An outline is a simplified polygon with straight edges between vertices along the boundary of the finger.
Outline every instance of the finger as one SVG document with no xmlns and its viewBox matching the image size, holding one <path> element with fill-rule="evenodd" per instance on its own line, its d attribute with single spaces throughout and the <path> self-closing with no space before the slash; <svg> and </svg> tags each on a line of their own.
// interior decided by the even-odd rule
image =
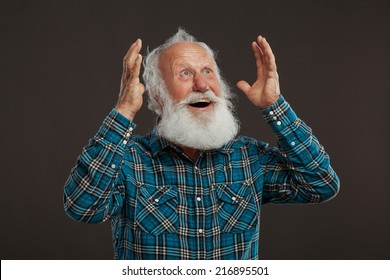
<svg viewBox="0 0 390 280">
<path fill-rule="evenodd" d="M 130 48 L 128 50 L 123 59 L 123 64 L 125 69 L 126 67 L 126 63 L 129 58 L 131 53 L 132 53 L 133 50 L 136 45 L 137 41 L 136 41 L 132 44 L 131 44 Z"/>
<path fill-rule="evenodd" d="M 142 41 L 139 39 L 138 38 L 134 44 L 134 46 L 130 52 L 129 55 L 127 59 L 127 69 L 132 69 L 136 59 L 142 47 Z"/>
<path fill-rule="evenodd" d="M 256 60 L 256 64 L 259 68 L 260 67 L 263 65 L 264 61 L 264 55 L 261 49 L 256 42 L 252 42 L 252 50 Z"/>
<path fill-rule="evenodd" d="M 138 55 L 142 47 L 142 43 L 141 39 L 137 39 L 131 46 L 128 51 L 124 58 L 124 69 L 126 73 L 128 70 L 132 70 L 133 66 Z"/>
<path fill-rule="evenodd" d="M 129 63 L 130 65 L 129 59 L 137 43 L 137 41 L 135 41 L 130 47 L 123 59 L 123 65 L 122 80 L 128 77 L 129 72 L 128 70 L 132 68 L 129 68 Z"/>
<path fill-rule="evenodd" d="M 259 43 L 259 44 L 262 49 L 264 54 L 265 60 L 268 70 L 272 71 L 276 71 L 276 66 L 275 57 L 269 44 L 266 38 L 262 37 L 262 38 Z"/>
<path fill-rule="evenodd" d="M 270 70 L 276 70 L 276 66 L 275 57 L 271 48 L 267 40 L 264 37 L 264 42 L 267 47 L 266 50 L 266 56 L 268 61 L 268 65 Z"/>
<path fill-rule="evenodd" d="M 237 88 L 238 88 L 247 95 L 249 92 L 251 88 L 251 87 L 246 81 L 242 80 L 240 81 L 236 84 Z"/>
<path fill-rule="evenodd" d="M 134 63 L 133 67 L 131 71 L 131 74 L 130 79 L 131 79 L 130 83 L 139 83 L 139 78 L 140 70 L 142 62 L 142 58 L 141 54 L 138 54 Z"/>
<path fill-rule="evenodd" d="M 124 58 L 126 58 L 130 57 L 131 53 L 133 52 L 135 48 L 139 47 L 139 49 L 142 45 L 142 43 L 141 39 L 138 38 L 135 42 L 132 43 L 126 54 Z"/>
<path fill-rule="evenodd" d="M 252 50 L 254 54 L 256 63 L 257 71 L 257 77 L 258 79 L 262 77 L 264 74 L 264 72 L 266 61 L 265 62 L 266 59 L 261 49 L 256 42 L 252 42 Z"/>
</svg>

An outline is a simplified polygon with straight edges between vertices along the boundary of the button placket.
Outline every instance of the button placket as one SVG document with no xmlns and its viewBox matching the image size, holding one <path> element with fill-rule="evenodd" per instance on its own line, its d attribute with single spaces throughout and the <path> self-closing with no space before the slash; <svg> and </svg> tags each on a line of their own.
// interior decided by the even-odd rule
<svg viewBox="0 0 390 280">
<path fill-rule="evenodd" d="M 205 190 L 203 185 L 202 170 L 200 167 L 201 165 L 201 161 L 199 161 L 193 165 L 194 178 L 195 186 L 193 196 L 193 201 L 195 208 L 195 217 L 196 221 L 193 228 L 192 227 L 193 231 L 196 236 L 196 246 L 198 249 L 198 258 L 203 259 L 206 257 L 206 239 L 205 241 L 206 233 L 206 211 L 204 203 Z M 199 163 L 199 166 L 195 165 Z"/>
</svg>

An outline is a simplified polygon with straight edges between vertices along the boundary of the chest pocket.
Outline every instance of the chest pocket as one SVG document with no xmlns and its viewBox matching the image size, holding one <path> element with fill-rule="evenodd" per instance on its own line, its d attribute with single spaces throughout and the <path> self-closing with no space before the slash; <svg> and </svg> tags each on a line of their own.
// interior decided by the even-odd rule
<svg viewBox="0 0 390 280">
<path fill-rule="evenodd" d="M 255 225 L 258 219 L 257 218 L 259 214 L 255 203 L 251 185 L 245 182 L 234 184 L 217 184 L 215 188 L 218 200 L 218 221 L 222 232 L 231 233 L 240 233 L 250 228 Z"/>
<path fill-rule="evenodd" d="M 139 194 L 137 200 L 137 206 L 135 210 L 135 214 L 136 224 L 138 228 L 153 235 L 159 235 L 165 233 L 176 233 L 178 216 L 176 211 L 177 205 L 177 189 L 173 187 L 163 186 L 141 185 L 139 190 Z"/>
</svg>

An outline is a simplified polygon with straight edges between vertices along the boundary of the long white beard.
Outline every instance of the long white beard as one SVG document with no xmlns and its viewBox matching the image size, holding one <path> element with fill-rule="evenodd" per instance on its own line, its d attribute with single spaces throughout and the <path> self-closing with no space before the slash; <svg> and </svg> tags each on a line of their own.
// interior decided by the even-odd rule
<svg viewBox="0 0 390 280">
<path fill-rule="evenodd" d="M 225 98 L 216 96 L 211 90 L 205 93 L 194 92 L 187 95 L 185 99 L 176 104 L 170 99 L 165 101 L 163 110 L 160 121 L 157 125 L 157 131 L 159 135 L 180 146 L 188 147 L 203 150 L 208 150 L 220 148 L 235 137 L 239 129 L 239 125 L 237 120 L 229 108 L 228 102 Z M 197 113 L 197 114 L 192 113 L 188 107 L 188 104 L 204 98 L 208 99 L 213 103 L 208 106 L 213 106 L 212 110 Z"/>
</svg>

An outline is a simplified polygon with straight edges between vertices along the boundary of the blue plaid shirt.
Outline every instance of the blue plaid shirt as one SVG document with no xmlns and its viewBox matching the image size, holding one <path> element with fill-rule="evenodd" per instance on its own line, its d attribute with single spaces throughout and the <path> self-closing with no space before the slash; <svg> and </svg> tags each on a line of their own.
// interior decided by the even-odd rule
<svg viewBox="0 0 390 280">
<path fill-rule="evenodd" d="M 284 99 L 280 98 L 274 105 L 261 112 L 277 136 L 279 148 L 270 148 L 266 143 L 243 136 L 238 136 L 219 149 L 202 152 L 195 162 L 190 159 L 177 147 L 153 132 L 146 136 L 131 135 L 136 125 L 114 110 L 108 115 L 97 133 L 84 148 L 65 185 L 64 204 L 67 214 L 74 220 L 89 223 L 100 223 L 110 219 L 112 223 L 112 238 L 116 259 L 258 259 L 261 205 L 267 203 L 318 203 L 328 200 L 337 194 L 339 187 L 339 179 L 331 167 L 328 156 L 307 125 L 299 119 Z"/>
</svg>

